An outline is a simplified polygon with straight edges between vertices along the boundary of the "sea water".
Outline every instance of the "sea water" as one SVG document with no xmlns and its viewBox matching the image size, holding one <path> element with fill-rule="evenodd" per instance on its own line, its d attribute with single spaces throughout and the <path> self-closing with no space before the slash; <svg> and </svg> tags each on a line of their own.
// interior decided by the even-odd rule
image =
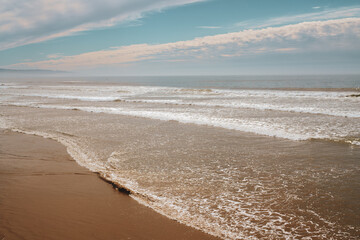
<svg viewBox="0 0 360 240">
<path fill-rule="evenodd" d="M 20 79 L 2 78 L 0 89 L 0 127 L 56 139 L 67 147 L 68 151 L 79 164 L 128 189 L 136 200 L 173 219 L 224 239 L 315 238 L 325 239 L 334 238 L 356 239 L 360 233 L 359 217 L 360 179 L 360 76 L 215 76 L 179 77 L 45 78 Z"/>
</svg>

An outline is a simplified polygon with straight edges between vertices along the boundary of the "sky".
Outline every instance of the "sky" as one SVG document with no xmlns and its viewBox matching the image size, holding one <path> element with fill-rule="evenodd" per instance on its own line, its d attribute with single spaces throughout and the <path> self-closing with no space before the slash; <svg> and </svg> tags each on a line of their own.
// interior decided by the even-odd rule
<svg viewBox="0 0 360 240">
<path fill-rule="evenodd" d="M 42 69 L 68 71 L 75 74 L 92 75 L 240 75 L 275 74 L 360 74 L 360 0 L 160 0 L 0 0 L 0 68 L 21 69 Z"/>
</svg>

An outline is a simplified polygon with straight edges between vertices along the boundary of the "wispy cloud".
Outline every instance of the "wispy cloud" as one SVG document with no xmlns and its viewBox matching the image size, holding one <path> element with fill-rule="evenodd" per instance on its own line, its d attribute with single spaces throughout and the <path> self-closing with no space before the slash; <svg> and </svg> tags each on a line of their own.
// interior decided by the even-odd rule
<svg viewBox="0 0 360 240">
<path fill-rule="evenodd" d="M 0 8 L 0 50 L 11 48 L 32 43 L 40 42 L 60 37 L 71 35 L 79 32 L 96 28 L 108 27 L 117 24 L 138 19 L 148 12 L 161 10 L 165 8 L 177 6 L 206 0 L 178 0 L 174 1 L 162 0 L 104 0 L 100 1 L 96 0 L 21 0 L 8 1 L 1 1 Z"/>
<path fill-rule="evenodd" d="M 254 30 L 245 30 L 243 31 L 196 38 L 192 40 L 153 45 L 145 44 L 140 44 L 125 46 L 71 56 L 67 56 L 56 59 L 29 63 L 27 62 L 13 65 L 10 67 L 20 67 L 70 70 L 89 69 L 101 66 L 114 66 L 122 64 L 152 59 L 176 61 L 176 59 L 201 59 L 215 57 L 233 57 L 240 56 L 244 54 L 253 54 L 271 52 L 283 53 L 297 51 L 305 44 L 313 44 L 335 38 L 340 44 L 342 39 L 352 39 L 357 46 L 343 44 L 348 47 L 360 47 L 360 18 L 348 18 L 346 19 L 341 19 L 322 21 L 306 22 L 278 27 L 271 27 Z M 322 46 L 325 44 L 318 44 Z"/>
<path fill-rule="evenodd" d="M 286 16 L 279 17 L 267 19 L 266 20 L 262 19 L 255 20 L 251 20 L 237 23 L 236 26 L 244 28 L 261 28 L 273 26 L 278 26 L 308 21 L 323 21 L 333 19 L 349 18 L 356 17 L 360 17 L 360 7 L 347 7 L 345 8 L 329 9 L 321 11 L 303 14 Z M 313 7 L 313 9 L 318 9 L 321 7 Z"/>
<path fill-rule="evenodd" d="M 218 29 L 222 27 L 218 26 L 199 26 L 196 28 L 207 29 Z"/>
<path fill-rule="evenodd" d="M 314 7 L 311 8 L 313 9 L 320 9 L 322 7 L 318 6 L 314 6 Z"/>
</svg>

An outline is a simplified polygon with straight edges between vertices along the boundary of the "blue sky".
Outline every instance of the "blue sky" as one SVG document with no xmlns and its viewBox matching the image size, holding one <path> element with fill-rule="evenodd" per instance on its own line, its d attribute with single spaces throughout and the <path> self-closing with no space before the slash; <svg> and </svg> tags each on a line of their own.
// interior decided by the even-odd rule
<svg viewBox="0 0 360 240">
<path fill-rule="evenodd" d="M 285 74 L 360 73 L 360 1 L 350 0 L 279 0 L 275 1 L 263 0 L 181 0 L 174 1 L 156 0 L 106 0 L 102 1 L 88 0 L 33 0 L 30 5 L 27 0 L 15 0 L 5 2 L 4 6 L 0 7 L 0 68 L 28 69 L 35 68 L 70 71 L 75 73 L 103 75 L 181 75 L 204 74 Z"/>
</svg>

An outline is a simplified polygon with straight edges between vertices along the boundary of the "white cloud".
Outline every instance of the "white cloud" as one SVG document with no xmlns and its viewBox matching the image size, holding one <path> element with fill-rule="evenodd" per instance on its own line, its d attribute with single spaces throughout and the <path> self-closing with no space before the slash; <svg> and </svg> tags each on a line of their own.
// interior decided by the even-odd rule
<svg viewBox="0 0 360 240">
<path fill-rule="evenodd" d="M 333 19 L 360 17 L 360 7 L 347 7 L 345 8 L 329 9 L 317 12 L 295 15 L 272 18 L 265 20 L 252 20 L 241 22 L 235 25 L 244 28 L 262 28 L 272 26 L 280 26 L 285 24 L 289 24 L 302 22 L 307 21 L 321 21 Z M 315 9 L 319 9 L 321 7 L 312 7 Z"/>
<path fill-rule="evenodd" d="M 30 0 L 2 0 L 0 3 L 0 50 L 43 41 L 59 37 L 66 36 L 90 29 L 112 26 L 116 24 L 141 18 L 145 13 L 153 11 L 158 11 L 165 8 L 187 4 L 205 0 L 106 0 Z"/>
<path fill-rule="evenodd" d="M 218 29 L 222 27 L 218 26 L 199 26 L 196 28 L 207 29 Z"/>
<path fill-rule="evenodd" d="M 303 44 L 311 43 L 315 43 L 333 38 L 340 44 L 342 38 L 355 39 L 355 44 L 359 45 L 360 31 L 360 18 L 348 18 L 346 19 L 341 19 L 322 21 L 306 22 L 278 27 L 271 27 L 254 30 L 245 30 L 243 31 L 196 38 L 192 40 L 153 45 L 145 44 L 140 44 L 125 46 L 71 56 L 67 56 L 57 59 L 28 63 L 22 63 L 13 65 L 10 67 L 22 67 L 70 70 L 89 69 L 101 66 L 110 66 L 152 59 L 167 59 L 173 61 L 178 58 L 182 59 L 187 58 L 192 60 L 216 57 L 233 57 L 240 56 L 244 54 L 251 54 L 271 52 L 285 53 L 299 50 Z M 328 48 L 323 44 L 318 44 L 322 47 Z"/>
</svg>

